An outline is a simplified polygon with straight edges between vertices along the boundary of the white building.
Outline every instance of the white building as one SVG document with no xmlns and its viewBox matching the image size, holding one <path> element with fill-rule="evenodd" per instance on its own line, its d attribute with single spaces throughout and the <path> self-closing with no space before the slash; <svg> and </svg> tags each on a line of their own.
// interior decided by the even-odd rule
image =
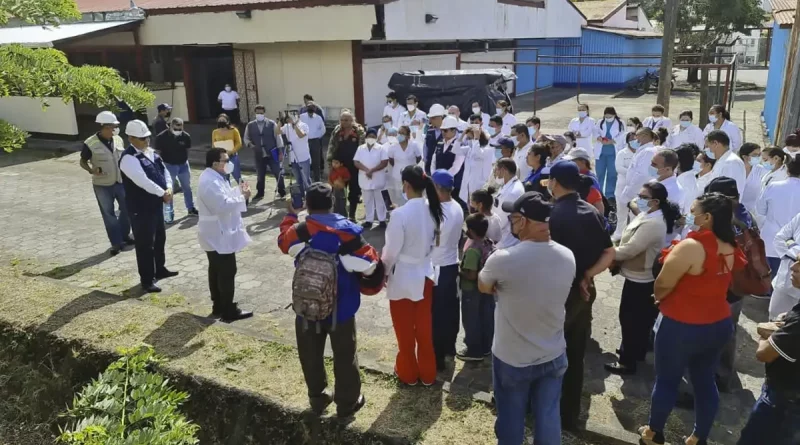
<svg viewBox="0 0 800 445">
<path fill-rule="evenodd" d="M 632 29 L 649 32 L 654 32 L 654 28 L 638 1 L 622 0 L 571 0 L 573 4 L 577 7 L 586 18 L 589 25 L 594 27 L 624 29 Z"/>
</svg>

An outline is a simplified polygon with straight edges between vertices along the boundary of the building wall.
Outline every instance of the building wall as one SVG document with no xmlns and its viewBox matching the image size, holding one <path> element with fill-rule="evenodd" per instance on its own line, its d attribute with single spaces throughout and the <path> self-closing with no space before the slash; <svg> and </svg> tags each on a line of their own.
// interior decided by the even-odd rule
<svg viewBox="0 0 800 445">
<path fill-rule="evenodd" d="M 65 103 L 58 97 L 47 98 L 46 102 L 49 106 L 43 108 L 42 99 L 25 97 L 9 96 L 0 98 L 0 120 L 4 120 L 28 132 L 66 136 L 73 137 L 79 135 L 75 109 L 72 101 Z"/>
<path fill-rule="evenodd" d="M 580 36 L 580 28 L 585 22 L 580 14 L 569 4 L 569 0 L 546 0 L 546 8 L 507 5 L 499 3 L 495 0 L 400 0 L 385 5 L 385 27 L 387 40 L 432 40 L 542 38 L 575 37 Z M 429 24 L 425 22 L 425 14 L 431 14 L 438 17 L 438 21 Z"/>
<path fill-rule="evenodd" d="M 305 93 L 311 94 L 320 107 L 326 109 L 326 119 L 335 118 L 342 108 L 354 108 L 352 50 L 350 41 L 338 41 L 336 42 L 307 42 L 277 43 L 250 45 L 236 45 L 236 49 L 250 49 L 255 51 L 257 85 L 260 103 L 266 106 L 268 116 L 277 117 L 279 111 L 287 110 L 287 105 L 300 106 Z"/>
<path fill-rule="evenodd" d="M 463 53 L 461 59 L 461 69 L 480 69 L 505 68 L 514 71 L 517 69 L 513 63 L 515 59 L 515 50 L 499 51 L 473 53 Z M 507 83 L 508 91 L 509 95 L 514 95 L 516 92 L 515 80 Z M 496 64 L 470 64 L 469 61 L 496 62 L 507 62 Z"/>
<path fill-rule="evenodd" d="M 627 19 L 627 7 L 622 7 L 614 14 L 607 20 L 603 23 L 603 27 L 615 28 L 634 29 L 638 29 L 639 24 L 638 21 L 632 21 Z"/>
<path fill-rule="evenodd" d="M 66 48 L 91 47 L 114 46 L 134 46 L 135 44 L 134 36 L 132 31 L 126 31 L 124 32 L 119 32 L 106 34 L 101 36 L 78 40 L 66 46 Z"/>
<path fill-rule="evenodd" d="M 763 115 L 769 137 L 773 144 L 777 142 L 774 138 L 777 123 L 780 104 L 780 98 L 783 85 L 784 73 L 791 29 L 782 29 L 776 23 L 773 27 L 771 53 L 769 63 L 768 77 L 765 96 Z"/>
<path fill-rule="evenodd" d="M 185 122 L 189 122 L 189 116 L 188 111 L 186 90 L 182 82 L 176 82 L 174 89 L 156 90 L 152 91 L 155 96 L 155 100 L 152 106 L 147 108 L 147 114 L 150 118 L 154 118 L 157 114 L 157 105 L 164 103 L 168 103 L 173 107 L 172 112 L 172 116 L 182 118 Z"/>
<path fill-rule="evenodd" d="M 140 27 L 140 41 L 142 45 L 178 45 L 199 44 L 292 42 L 358 40 L 370 40 L 372 25 L 376 23 L 375 8 L 369 5 L 269 10 L 253 10 L 251 19 L 241 19 L 232 12 L 159 15 L 150 15 Z"/>
<path fill-rule="evenodd" d="M 389 92 L 388 83 L 392 75 L 396 72 L 426 70 L 454 70 L 456 66 L 456 54 L 451 54 L 441 55 L 383 58 L 369 59 L 363 60 L 363 76 L 365 111 L 365 122 L 367 126 L 379 125 L 382 121 L 382 112 L 386 103 L 385 96 Z"/>
<path fill-rule="evenodd" d="M 538 72 L 534 65 L 518 65 L 516 71 L 518 78 L 516 82 L 517 92 L 518 95 L 533 92 L 535 83 L 537 89 L 547 88 L 553 86 L 554 78 L 554 66 L 538 66 Z M 551 39 L 527 39 L 518 41 L 517 60 L 521 62 L 535 62 L 537 58 L 537 52 L 539 56 L 550 56 L 555 55 L 556 50 L 555 46 L 559 40 Z M 540 61 L 552 62 L 554 59 L 543 57 L 539 57 Z M 538 50 L 524 49 L 518 49 L 525 47 L 533 47 L 538 47 Z"/>
</svg>

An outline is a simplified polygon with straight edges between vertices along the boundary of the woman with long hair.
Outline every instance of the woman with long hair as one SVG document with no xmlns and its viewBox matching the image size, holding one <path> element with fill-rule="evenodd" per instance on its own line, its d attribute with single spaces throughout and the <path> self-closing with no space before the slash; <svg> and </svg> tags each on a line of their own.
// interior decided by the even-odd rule
<svg viewBox="0 0 800 445">
<path fill-rule="evenodd" d="M 242 146 L 242 141 L 241 136 L 237 127 L 231 123 L 230 117 L 226 113 L 221 113 L 217 119 L 217 128 L 212 131 L 212 147 L 224 145 L 228 153 L 229 161 L 234 167 L 232 174 L 236 183 L 241 183 L 241 168 L 238 153 Z M 226 141 L 232 141 L 228 144 Z M 231 146 L 229 149 L 227 146 Z"/>
<path fill-rule="evenodd" d="M 788 176 L 786 164 L 788 164 L 790 158 L 786 151 L 776 147 L 773 147 L 768 149 L 763 150 L 761 154 L 761 161 L 762 165 L 767 171 L 761 180 L 762 192 L 770 183 L 784 180 L 788 178 Z"/>
<path fill-rule="evenodd" d="M 717 161 L 706 154 L 702 152 L 696 156 L 697 164 L 695 164 L 697 183 L 697 191 L 703 191 L 713 178 L 711 173 L 716 162 Z"/>
<path fill-rule="evenodd" d="M 594 137 L 596 129 L 595 120 L 590 115 L 589 104 L 579 104 L 577 107 L 577 116 L 569 123 L 568 130 L 574 133 L 576 139 L 574 147 L 578 147 L 583 148 L 593 154 L 594 151 L 593 146 Z"/>
<path fill-rule="evenodd" d="M 727 134 L 730 140 L 729 148 L 732 152 L 737 153 L 742 144 L 742 136 L 739 127 L 730 121 L 731 117 L 730 114 L 723 105 L 716 104 L 711 107 L 709 111 L 709 122 L 703 132 L 706 137 L 712 130 L 722 130 Z"/>
<path fill-rule="evenodd" d="M 523 179 L 523 184 L 526 192 L 531 191 L 536 191 L 542 193 L 549 200 L 550 194 L 547 190 L 546 183 L 542 184 L 543 180 L 550 176 L 545 173 L 546 162 L 550 152 L 549 147 L 543 143 L 534 143 L 528 151 L 526 161 L 531 170 L 527 177 Z"/>
<path fill-rule="evenodd" d="M 394 369 L 397 377 L 403 384 L 414 385 L 419 381 L 424 385 L 429 386 L 435 383 L 437 372 L 433 345 L 432 322 L 432 309 L 434 269 L 431 257 L 432 250 L 438 243 L 444 216 L 442 206 L 431 178 L 417 165 L 408 165 L 401 173 L 403 191 L 409 200 L 393 212 L 385 235 L 386 243 L 381 257 L 387 272 L 386 296 L 390 301 L 390 310 L 399 350 Z"/>
<path fill-rule="evenodd" d="M 738 154 L 744 163 L 746 174 L 746 180 L 744 190 L 739 201 L 750 211 L 755 211 L 757 201 L 762 191 L 762 179 L 768 173 L 762 164 L 761 148 L 758 144 L 748 142 L 742 145 Z"/>
<path fill-rule="evenodd" d="M 606 107 L 604 111 L 604 118 L 597 123 L 596 138 L 594 145 L 594 157 L 596 161 L 596 169 L 598 180 L 603 189 L 604 196 L 611 200 L 615 200 L 615 191 L 617 180 L 617 173 L 615 165 L 617 152 L 624 148 L 626 135 L 625 129 L 625 125 L 618 115 L 614 107 Z"/>
<path fill-rule="evenodd" d="M 667 234 L 674 232 L 676 220 L 680 217 L 680 210 L 677 205 L 668 201 L 668 191 L 662 183 L 652 182 L 643 185 L 636 200 L 640 212 L 625 228 L 616 251 L 615 261 L 619 267 L 619 272 L 625 279 L 622 291 L 619 312 L 619 318 L 622 335 L 622 345 L 617 362 L 605 364 L 605 369 L 611 373 L 623 375 L 636 373 L 637 363 L 645 360 L 651 331 L 658 314 L 653 298 L 654 279 L 652 267 L 660 252 Z"/>
<path fill-rule="evenodd" d="M 744 255 L 737 246 L 732 224 L 733 206 L 731 199 L 719 193 L 708 193 L 699 197 L 692 206 L 691 213 L 696 229 L 666 252 L 662 259 L 663 267 L 656 280 L 654 288 L 655 299 L 663 316 L 655 337 L 655 362 L 656 380 L 652 395 L 649 424 L 639 429 L 640 442 L 646 445 L 665 444 L 664 427 L 677 399 L 679 386 L 685 371 L 689 371 L 695 397 L 695 425 L 693 433 L 686 440 L 686 445 L 706 445 L 718 409 L 719 395 L 715 379 L 715 373 L 724 347 L 734 332 L 730 308 L 725 298 L 732 280 L 732 272 L 742 269 L 746 263 Z"/>
</svg>

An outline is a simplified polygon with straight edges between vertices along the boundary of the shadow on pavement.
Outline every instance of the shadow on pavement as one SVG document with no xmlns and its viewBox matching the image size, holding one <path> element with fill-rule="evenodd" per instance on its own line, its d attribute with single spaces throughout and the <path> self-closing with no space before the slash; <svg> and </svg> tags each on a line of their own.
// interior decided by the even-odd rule
<svg viewBox="0 0 800 445">
<path fill-rule="evenodd" d="M 53 279 L 62 280 L 70 277 L 79 273 L 85 269 L 95 266 L 111 258 L 110 252 L 104 252 L 68 265 L 55 267 L 49 271 L 39 274 L 30 274 L 26 273 L 27 276 L 42 276 Z"/>
<path fill-rule="evenodd" d="M 96 290 L 81 296 L 73 300 L 54 312 L 39 328 L 47 332 L 53 332 L 68 324 L 74 319 L 82 314 L 106 307 L 130 298 L 136 298 L 142 294 L 141 287 L 137 285 L 124 291 L 119 295 Z"/>
<path fill-rule="evenodd" d="M 173 359 L 187 357 L 205 345 L 203 341 L 191 343 L 192 340 L 210 326 L 215 323 L 215 320 L 186 313 L 176 313 L 169 316 L 162 325 L 150 333 L 142 342 L 152 346 L 158 354 Z"/>
<path fill-rule="evenodd" d="M 9 154 L 0 148 L 0 169 L 7 167 L 15 166 L 45 160 L 63 157 L 73 153 L 70 151 L 59 151 L 47 149 L 37 149 L 31 146 L 35 146 L 36 142 L 28 142 L 30 144 Z"/>
</svg>

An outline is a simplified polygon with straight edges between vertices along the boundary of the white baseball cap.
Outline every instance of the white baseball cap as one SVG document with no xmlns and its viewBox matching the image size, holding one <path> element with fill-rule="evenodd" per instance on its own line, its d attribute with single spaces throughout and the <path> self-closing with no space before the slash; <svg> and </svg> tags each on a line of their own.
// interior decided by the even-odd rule
<svg viewBox="0 0 800 445">
<path fill-rule="evenodd" d="M 582 159 L 584 160 L 591 161 L 592 157 L 588 152 L 588 151 L 583 148 L 578 147 L 571 150 L 568 155 L 563 158 L 566 160 Z"/>
<path fill-rule="evenodd" d="M 443 120 L 442 124 L 440 128 L 441 130 L 450 129 L 457 129 L 459 125 L 458 119 L 452 116 L 448 116 L 443 119 Z"/>
<path fill-rule="evenodd" d="M 151 132 L 146 124 L 140 120 L 133 120 L 127 123 L 125 133 L 129 136 L 140 138 L 145 138 L 151 136 Z"/>
<path fill-rule="evenodd" d="M 443 117 L 448 114 L 447 113 L 444 107 L 440 104 L 433 104 L 430 108 L 428 115 L 430 117 Z"/>
<path fill-rule="evenodd" d="M 120 123 L 114 113 L 110 111 L 102 111 L 97 115 L 96 119 L 96 123 L 103 125 L 119 125 Z"/>
</svg>

